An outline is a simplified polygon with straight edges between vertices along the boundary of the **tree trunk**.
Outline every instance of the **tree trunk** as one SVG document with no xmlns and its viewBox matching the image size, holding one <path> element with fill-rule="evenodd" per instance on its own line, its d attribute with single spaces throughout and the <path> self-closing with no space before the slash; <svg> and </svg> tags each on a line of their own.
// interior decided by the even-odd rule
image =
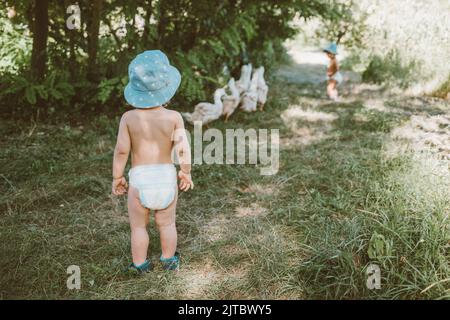
<svg viewBox="0 0 450 320">
<path fill-rule="evenodd" d="M 152 16 L 153 12 L 152 11 L 152 0 L 147 0 L 144 8 L 146 11 L 145 18 L 145 22 L 143 34 L 142 38 L 144 43 L 144 46 L 147 45 L 150 40 L 149 38 L 150 30 L 150 20 Z"/>
<path fill-rule="evenodd" d="M 69 51 L 70 55 L 69 64 L 69 72 L 72 78 L 72 79 L 76 78 L 77 63 L 76 60 L 76 41 L 75 37 L 77 36 L 77 30 L 76 28 L 71 30 L 67 30 L 67 34 L 69 39 Z M 65 22 L 67 23 L 67 16 L 66 16 L 67 12 L 66 11 L 68 7 L 72 4 L 70 0 L 65 0 L 63 1 L 62 10 L 63 8 L 62 14 L 66 17 Z"/>
<path fill-rule="evenodd" d="M 99 75 L 97 63 L 98 43 L 100 25 L 101 17 L 102 4 L 103 0 L 93 0 L 91 4 L 91 10 L 87 28 L 88 36 L 87 43 L 88 41 L 88 69 L 87 76 L 88 80 L 95 82 L 98 81 L 98 75 Z"/>
<path fill-rule="evenodd" d="M 169 20 L 165 8 L 162 8 L 163 2 L 162 4 L 160 0 L 158 3 L 158 15 L 157 36 L 157 46 L 160 48 L 164 49 L 163 42 L 163 41 L 165 37 L 166 28 L 169 22 Z"/>
<path fill-rule="evenodd" d="M 47 49 L 48 27 L 48 0 L 35 0 L 34 5 L 34 22 L 32 30 L 33 30 L 33 41 L 31 63 L 31 70 L 33 75 L 36 80 L 43 80 L 45 76 L 46 71 Z"/>
</svg>

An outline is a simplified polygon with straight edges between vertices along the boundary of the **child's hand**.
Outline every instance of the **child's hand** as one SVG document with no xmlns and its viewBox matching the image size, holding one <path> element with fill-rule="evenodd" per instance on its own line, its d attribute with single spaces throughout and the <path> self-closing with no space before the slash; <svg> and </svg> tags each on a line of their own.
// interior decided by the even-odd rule
<svg viewBox="0 0 450 320">
<path fill-rule="evenodd" d="M 191 175 L 190 173 L 186 173 L 180 170 L 178 174 L 178 176 L 180 180 L 179 188 L 183 191 L 187 191 L 194 188 L 194 184 L 192 180 Z"/>
<path fill-rule="evenodd" d="M 120 195 L 126 194 L 127 192 L 128 185 L 126 180 L 125 177 L 121 177 L 119 178 L 113 178 L 112 185 L 112 193 L 117 196 Z"/>
</svg>

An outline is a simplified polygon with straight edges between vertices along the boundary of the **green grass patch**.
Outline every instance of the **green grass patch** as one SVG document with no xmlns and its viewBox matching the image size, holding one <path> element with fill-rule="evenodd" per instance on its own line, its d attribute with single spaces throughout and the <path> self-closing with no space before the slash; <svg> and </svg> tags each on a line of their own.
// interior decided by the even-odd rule
<svg viewBox="0 0 450 320">
<path fill-rule="evenodd" d="M 328 127 L 328 135 L 309 144 L 281 145 L 280 170 L 278 175 L 263 177 L 254 166 L 201 165 L 193 168 L 196 189 L 180 196 L 178 211 L 179 248 L 183 258 L 182 270 L 178 274 L 166 273 L 160 269 L 142 278 L 121 272 L 130 260 L 130 244 L 125 199 L 110 197 L 110 172 L 114 142 L 118 121 L 118 117 L 99 117 L 79 123 L 63 124 L 40 122 L 1 120 L 0 132 L 5 138 L 1 145 L 0 204 L 2 215 L 0 222 L 0 268 L 0 298 L 89 299 L 265 298 L 270 299 L 322 298 L 345 299 L 440 299 L 449 298 L 449 215 L 450 203 L 448 166 L 428 155 L 405 153 L 387 156 L 385 150 L 390 130 L 404 121 L 406 116 L 364 109 L 363 103 L 319 104 L 316 111 L 338 114 Z M 264 113 L 235 113 L 228 124 L 219 121 L 210 125 L 223 130 L 230 128 L 280 128 L 281 138 L 295 139 L 297 134 L 280 117 L 288 107 L 297 103 L 302 92 L 316 87 L 293 85 L 277 80 L 271 85 L 270 98 Z M 366 268 L 371 263 L 379 264 L 381 271 L 381 289 L 372 291 L 366 288 Z M 71 291 L 66 288 L 67 267 L 74 264 L 81 267 L 82 289 Z M 155 263 L 160 251 L 158 235 L 151 221 L 149 255 Z M 296 119 L 298 128 L 306 127 L 321 130 L 321 124 Z M 316 100 L 322 96 L 312 91 L 308 97 Z"/>
</svg>

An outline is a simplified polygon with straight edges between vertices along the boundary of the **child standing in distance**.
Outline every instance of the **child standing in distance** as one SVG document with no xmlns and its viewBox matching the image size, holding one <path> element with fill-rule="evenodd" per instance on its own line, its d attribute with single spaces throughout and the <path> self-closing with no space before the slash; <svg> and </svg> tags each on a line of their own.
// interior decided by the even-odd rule
<svg viewBox="0 0 450 320">
<path fill-rule="evenodd" d="M 343 79 L 342 75 L 339 71 L 339 66 L 336 58 L 337 52 L 337 45 L 334 43 L 332 43 L 322 50 L 327 54 L 330 61 L 327 70 L 327 81 L 328 79 L 327 91 L 328 97 L 334 101 L 338 101 L 338 93 L 337 86 L 342 83 Z"/>
<path fill-rule="evenodd" d="M 165 54 L 158 50 L 153 50 L 140 53 L 129 65 L 129 82 L 124 91 L 125 100 L 136 109 L 124 113 L 121 119 L 114 153 L 112 191 L 113 195 L 122 195 L 128 192 L 128 208 L 131 231 L 131 242 L 132 262 L 129 268 L 140 273 L 152 270 L 152 264 L 147 258 L 149 239 L 147 231 L 150 210 L 154 211 L 155 222 L 159 230 L 162 253 L 159 260 L 165 270 L 179 270 L 180 256 L 177 250 L 177 234 L 175 222 L 175 216 L 178 192 L 177 181 L 177 173 L 172 158 L 172 150 L 174 146 L 180 165 L 178 174 L 180 190 L 186 191 L 194 187 L 191 176 L 191 155 L 182 117 L 178 112 L 166 109 L 164 105 L 173 97 L 181 82 L 181 76 L 178 70 L 170 64 Z M 129 172 L 129 188 L 124 175 L 124 171 L 130 152 L 131 154 L 131 168 Z"/>
</svg>

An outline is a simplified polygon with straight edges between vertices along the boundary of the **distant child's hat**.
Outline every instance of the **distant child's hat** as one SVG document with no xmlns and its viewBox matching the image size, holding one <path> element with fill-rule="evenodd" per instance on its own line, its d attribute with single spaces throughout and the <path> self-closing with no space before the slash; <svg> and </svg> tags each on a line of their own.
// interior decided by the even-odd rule
<svg viewBox="0 0 450 320">
<path fill-rule="evenodd" d="M 333 54 L 335 55 L 339 54 L 337 52 L 337 44 L 334 42 L 333 42 L 328 45 L 328 46 L 323 49 L 324 52 L 328 52 Z"/>
<path fill-rule="evenodd" d="M 181 82 L 181 73 L 173 66 L 171 66 L 167 57 L 164 53 L 159 50 L 149 50 L 137 55 L 131 62 L 128 68 L 129 78 L 129 82 L 125 88 L 124 93 L 124 97 L 129 104 L 137 108 L 150 108 L 162 105 L 168 102 L 175 94 Z"/>
</svg>

